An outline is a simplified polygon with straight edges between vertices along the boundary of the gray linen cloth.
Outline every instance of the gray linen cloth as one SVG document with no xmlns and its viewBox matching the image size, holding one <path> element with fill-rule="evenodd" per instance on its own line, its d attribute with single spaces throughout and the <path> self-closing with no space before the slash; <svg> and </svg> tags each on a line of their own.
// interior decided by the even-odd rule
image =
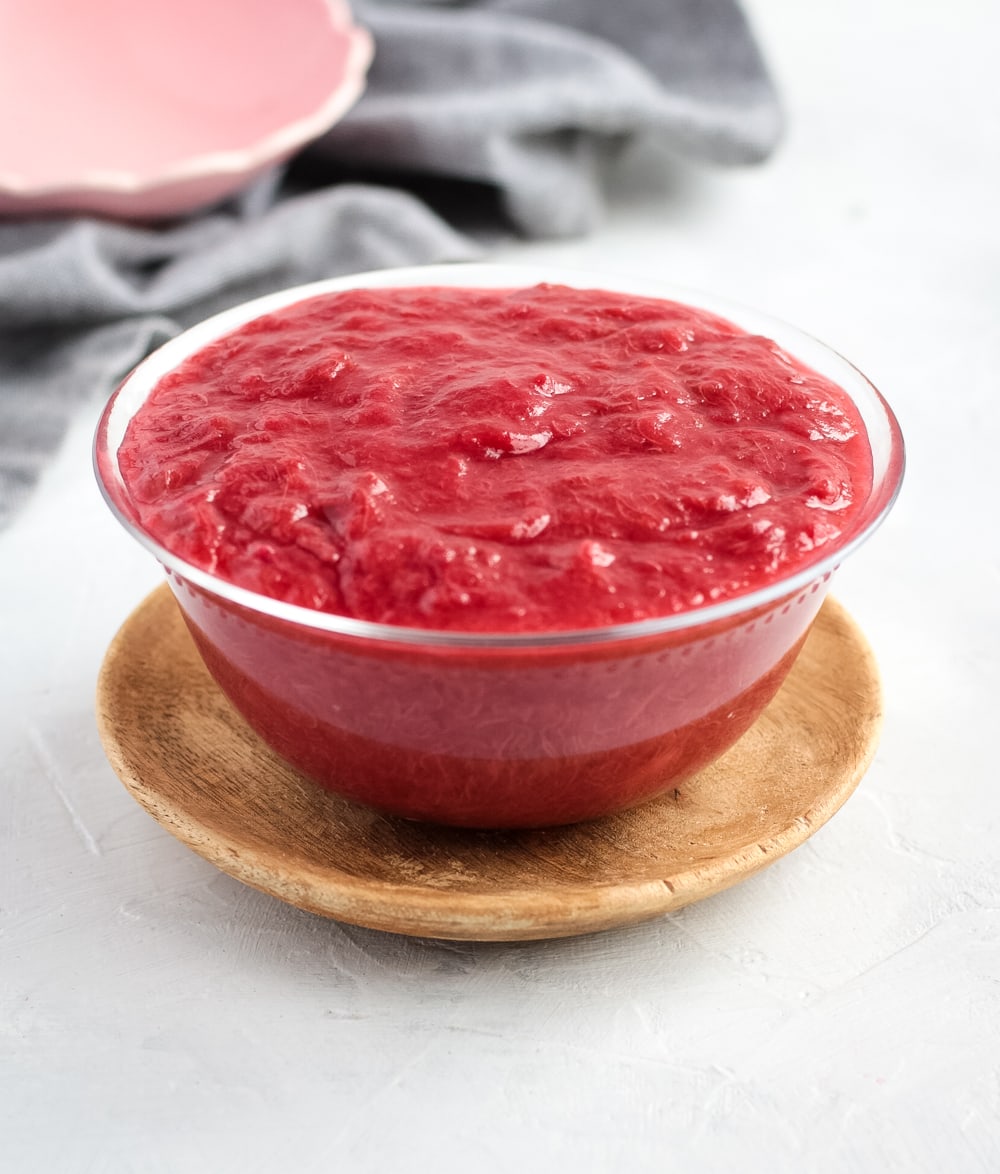
<svg viewBox="0 0 1000 1174">
<path fill-rule="evenodd" d="M 639 132 L 655 132 L 680 155 L 725 165 L 766 159 L 780 135 L 780 110 L 766 70 L 736 0 L 477 0 L 386 4 L 356 0 L 352 9 L 375 37 L 376 55 L 365 94 L 354 110 L 288 169 L 278 169 L 232 202 L 179 223 L 145 228 L 74 216 L 0 222 L 0 528 L 13 516 L 57 446 L 76 404 L 105 397 L 124 374 L 156 345 L 207 314 L 262 292 L 337 274 L 396 265 L 467 259 L 481 252 L 482 244 L 459 232 L 417 195 L 451 186 L 450 210 L 479 211 L 479 223 L 532 236 L 567 236 L 589 230 L 600 215 L 600 175 L 610 147 Z"/>
</svg>

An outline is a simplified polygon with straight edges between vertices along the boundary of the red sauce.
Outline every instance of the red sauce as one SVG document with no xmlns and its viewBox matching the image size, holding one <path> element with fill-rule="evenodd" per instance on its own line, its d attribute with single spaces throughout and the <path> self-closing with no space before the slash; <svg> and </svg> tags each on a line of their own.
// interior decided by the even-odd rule
<svg viewBox="0 0 1000 1174">
<path fill-rule="evenodd" d="M 516 291 L 439 288 L 371 289 L 324 295 L 261 318 L 196 353 L 160 382 L 132 421 L 117 458 L 142 525 L 168 549 L 193 564 L 254 591 L 303 606 L 385 623 L 467 631 L 517 631 L 586 628 L 676 613 L 746 593 L 804 567 L 849 532 L 872 484 L 871 455 L 859 416 L 844 391 L 783 353 L 776 344 L 691 307 L 637 296 L 543 285 Z"/>
</svg>

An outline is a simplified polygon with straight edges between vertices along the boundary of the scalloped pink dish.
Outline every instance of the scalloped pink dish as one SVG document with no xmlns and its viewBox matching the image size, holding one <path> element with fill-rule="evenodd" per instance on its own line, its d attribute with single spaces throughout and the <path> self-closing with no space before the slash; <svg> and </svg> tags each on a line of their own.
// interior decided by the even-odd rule
<svg viewBox="0 0 1000 1174">
<path fill-rule="evenodd" d="M 0 215 L 76 211 L 147 220 L 187 213 L 230 195 L 333 125 L 360 96 L 373 49 L 370 34 L 354 25 L 344 0 L 216 0 L 208 5 L 197 0 L 90 0 L 36 0 L 29 4 L 0 0 L 0 107 L 16 114 L 0 120 Z"/>
</svg>

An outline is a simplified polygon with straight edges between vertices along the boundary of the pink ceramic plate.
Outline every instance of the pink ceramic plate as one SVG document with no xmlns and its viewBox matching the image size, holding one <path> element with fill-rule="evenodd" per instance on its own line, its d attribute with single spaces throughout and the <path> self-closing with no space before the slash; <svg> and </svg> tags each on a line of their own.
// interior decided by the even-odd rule
<svg viewBox="0 0 1000 1174">
<path fill-rule="evenodd" d="M 372 51 L 370 35 L 354 26 L 344 0 L 126 0 L 0 0 L 0 181 L 0 213 L 34 213 L 63 210 L 86 211 L 136 219 L 179 215 L 223 198 L 330 127 L 359 98 Z"/>
</svg>

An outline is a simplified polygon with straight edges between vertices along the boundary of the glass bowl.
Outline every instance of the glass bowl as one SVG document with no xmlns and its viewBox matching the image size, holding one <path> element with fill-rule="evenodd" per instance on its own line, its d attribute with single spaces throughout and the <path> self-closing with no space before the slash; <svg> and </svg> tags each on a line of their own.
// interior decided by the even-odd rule
<svg viewBox="0 0 1000 1174">
<path fill-rule="evenodd" d="M 257 299 L 205 321 L 160 348 L 127 376 L 106 407 L 95 438 L 95 464 L 102 493 L 122 525 L 164 565 L 169 583 L 208 670 L 245 720 L 274 751 L 315 782 L 351 800 L 397 816 L 472 828 L 508 828 L 559 825 L 608 815 L 669 791 L 723 753 L 750 727 L 783 682 L 821 605 L 835 570 L 882 522 L 898 494 L 905 460 L 899 424 L 880 394 L 854 366 L 812 337 L 754 311 L 712 297 L 641 280 L 621 280 L 594 273 L 477 264 L 389 270 L 320 282 Z M 665 298 L 709 311 L 777 342 L 783 349 L 845 389 L 859 410 L 871 445 L 874 473 L 872 490 L 852 528 L 810 564 L 760 590 L 681 614 L 602 628 L 538 633 L 467 633 L 398 627 L 313 611 L 242 589 L 184 562 L 160 545 L 139 523 L 118 467 L 117 453 L 130 419 L 162 376 L 204 346 L 259 316 L 318 294 L 358 287 L 428 286 L 514 288 L 545 282 Z"/>
</svg>

